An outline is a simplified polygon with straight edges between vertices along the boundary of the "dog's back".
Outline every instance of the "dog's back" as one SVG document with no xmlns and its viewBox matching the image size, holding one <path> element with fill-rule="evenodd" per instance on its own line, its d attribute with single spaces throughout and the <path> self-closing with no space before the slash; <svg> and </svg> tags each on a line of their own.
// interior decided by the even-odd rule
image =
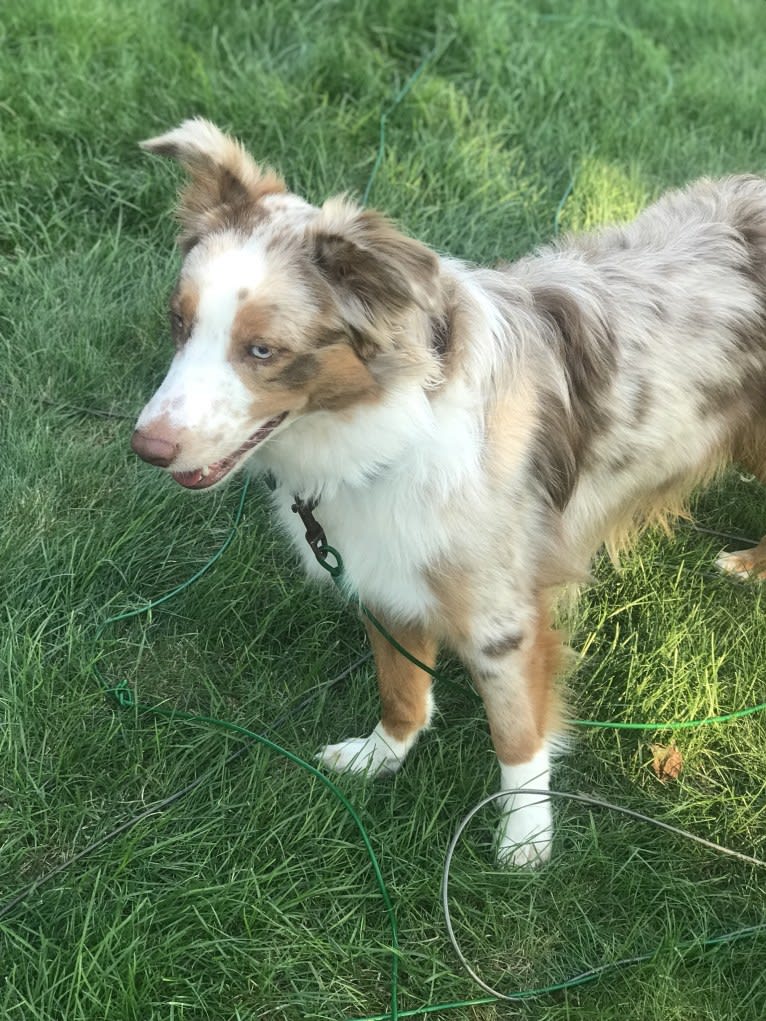
<svg viewBox="0 0 766 1021">
<path fill-rule="evenodd" d="M 537 341 L 529 340 L 544 406 L 535 471 L 547 482 L 550 498 L 563 513 L 567 535 L 589 557 L 601 541 L 618 541 L 641 522 L 677 512 L 690 489 L 733 458 L 762 478 L 766 473 L 766 181 L 755 176 L 698 182 L 685 190 L 668 193 L 630 224 L 564 240 L 509 268 L 510 279 L 530 290 L 538 318 Z"/>
</svg>

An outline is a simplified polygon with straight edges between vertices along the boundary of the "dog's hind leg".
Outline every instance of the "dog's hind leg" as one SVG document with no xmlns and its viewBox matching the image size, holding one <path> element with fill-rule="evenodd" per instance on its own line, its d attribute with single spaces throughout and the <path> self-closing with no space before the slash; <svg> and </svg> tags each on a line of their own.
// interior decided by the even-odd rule
<svg viewBox="0 0 766 1021">
<path fill-rule="evenodd" d="M 766 580 L 766 535 L 756 546 L 748 549 L 721 553 L 716 560 L 716 565 L 723 571 L 736 576 L 745 580 Z"/>
<path fill-rule="evenodd" d="M 382 707 L 381 720 L 369 736 L 362 738 L 351 738 L 324 748 L 318 757 L 324 765 L 337 771 L 362 772 L 375 775 L 391 774 L 398 769 L 420 733 L 430 722 L 432 712 L 431 677 L 400 654 L 368 620 L 366 624 L 374 654 Z M 437 643 L 422 630 L 413 626 L 403 627 L 382 621 L 397 642 L 423 663 L 433 669 L 437 651 Z"/>
<path fill-rule="evenodd" d="M 735 445 L 734 456 L 736 461 L 766 485 L 766 425 L 761 422 L 751 423 Z M 766 535 L 756 546 L 748 549 L 720 553 L 715 564 L 723 571 L 734 575 L 745 580 L 766 580 Z"/>
<path fill-rule="evenodd" d="M 549 786 L 550 760 L 557 716 L 554 682 L 560 664 L 562 648 L 560 636 L 550 628 L 548 611 L 539 605 L 524 626 L 510 625 L 508 630 L 475 646 L 466 658 L 485 705 L 492 738 L 501 769 L 501 789 L 517 791 L 502 802 L 503 814 L 498 835 L 497 858 L 504 865 L 536 865 L 547 861 L 551 852 L 553 826 L 550 800 L 543 795 L 524 792 L 524 788 L 547 790 Z"/>
</svg>

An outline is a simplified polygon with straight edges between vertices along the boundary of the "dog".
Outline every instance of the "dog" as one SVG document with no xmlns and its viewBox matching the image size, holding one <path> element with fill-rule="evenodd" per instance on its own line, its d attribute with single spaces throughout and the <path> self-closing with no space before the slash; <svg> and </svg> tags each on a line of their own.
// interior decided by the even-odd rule
<svg viewBox="0 0 766 1021">
<path fill-rule="evenodd" d="M 183 264 L 169 306 L 175 352 L 167 376 L 139 416 L 132 439 L 133 451 L 191 491 L 216 488 L 241 468 L 274 476 L 274 510 L 313 575 L 324 578 L 291 508 L 297 496 L 309 502 L 329 540 L 343 552 L 346 584 L 421 663 L 433 668 L 440 645 L 451 648 L 464 662 L 484 702 L 505 791 L 496 853 L 506 864 L 539 864 L 550 856 L 553 831 L 550 801 L 526 790 L 549 788 L 550 759 L 563 725 L 554 682 L 564 646 L 551 621 L 557 593 L 584 580 L 599 547 L 618 548 L 646 525 L 677 515 L 690 491 L 733 461 L 766 481 L 766 180 L 750 175 L 702 181 L 662 197 L 629 224 L 557 240 L 516 263 L 485 269 L 437 254 L 379 214 L 338 196 L 316 207 L 289 191 L 276 172 L 259 167 L 240 145 L 203 119 L 193 119 L 141 146 L 179 161 L 190 178 L 178 206 Z M 325 746 L 319 760 L 330 769 L 381 774 L 397 770 L 432 717 L 431 678 L 369 626 L 383 711 L 372 733 Z M 720 563 L 733 572 L 766 574 L 766 537 L 756 549 L 728 555 Z"/>
</svg>

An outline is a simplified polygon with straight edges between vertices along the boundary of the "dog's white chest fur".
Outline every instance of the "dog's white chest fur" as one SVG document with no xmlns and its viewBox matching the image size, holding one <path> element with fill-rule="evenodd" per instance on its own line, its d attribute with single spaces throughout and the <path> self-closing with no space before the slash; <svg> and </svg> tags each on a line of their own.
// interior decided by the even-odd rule
<svg viewBox="0 0 766 1021">
<path fill-rule="evenodd" d="M 324 530 L 329 544 L 340 551 L 344 564 L 343 584 L 350 594 L 356 594 L 365 602 L 406 618 L 420 618 L 433 607 L 434 597 L 422 572 L 445 541 L 432 507 L 426 507 L 424 501 L 414 500 L 403 478 L 398 478 L 395 484 L 357 489 L 345 487 L 332 497 L 322 500 L 314 513 Z M 279 514 L 300 550 L 309 571 L 320 578 L 326 573 L 315 562 L 313 554 L 304 540 L 302 522 L 290 509 L 292 494 L 283 490 L 277 493 Z"/>
<path fill-rule="evenodd" d="M 378 429 L 379 408 L 359 412 L 344 424 L 328 423 L 334 434 L 332 444 L 317 430 L 298 439 L 287 433 L 274 462 L 280 482 L 275 493 L 276 510 L 286 530 L 293 537 L 309 571 L 316 577 L 325 575 L 305 541 L 302 520 L 291 509 L 294 495 L 320 494 L 315 516 L 325 531 L 328 543 L 340 551 L 344 565 L 344 586 L 363 601 L 402 618 L 420 619 L 435 608 L 436 602 L 424 572 L 450 552 L 457 524 L 452 507 L 459 492 L 471 503 L 470 489 L 477 487 L 477 466 L 483 438 L 478 434 L 475 408 L 469 408 L 464 387 L 456 384 L 431 401 L 413 393 L 386 410 L 388 427 L 382 434 Z M 353 448 L 358 445 L 367 450 L 367 470 L 360 472 Z M 376 438 L 377 464 L 369 458 L 370 431 Z M 325 481 L 321 489 L 314 487 L 320 477 Z M 331 450 L 331 463 L 325 463 Z"/>
</svg>

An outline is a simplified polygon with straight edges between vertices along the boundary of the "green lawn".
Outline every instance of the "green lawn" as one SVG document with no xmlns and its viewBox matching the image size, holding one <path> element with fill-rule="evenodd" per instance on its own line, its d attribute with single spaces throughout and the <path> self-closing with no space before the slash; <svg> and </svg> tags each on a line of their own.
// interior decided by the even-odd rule
<svg viewBox="0 0 766 1021">
<path fill-rule="evenodd" d="M 236 721 L 309 759 L 322 743 L 369 730 L 376 717 L 376 690 L 368 661 L 297 713 L 290 710 L 357 659 L 365 644 L 360 623 L 329 591 L 309 587 L 271 525 L 259 486 L 247 497 L 242 524 L 224 556 L 200 582 L 150 616 L 117 624 L 95 641 L 97 624 L 175 586 L 204 564 L 230 532 L 241 487 L 198 499 L 176 488 L 129 453 L 131 422 L 170 359 L 164 303 L 178 265 L 171 212 L 178 171 L 139 152 L 136 142 L 200 113 L 235 133 L 312 201 L 343 189 L 362 196 L 377 156 L 380 117 L 426 54 L 433 54 L 413 88 L 388 117 L 385 152 L 368 200 L 438 249 L 482 262 L 515 257 L 561 230 L 629 216 L 666 188 L 704 174 L 766 170 L 766 5 L 760 0 L 527 0 L 262 1 L 10 0 L 0 14 L 0 449 L 3 486 L 0 587 L 6 608 L 0 634 L 0 902 L 202 773 L 208 778 L 186 797 L 97 847 L 0 916 L 0 1018 L 15 1021 L 169 1021 L 360 1018 L 386 1013 L 389 998 L 390 934 L 380 893 L 352 820 L 318 781 L 260 746 L 227 763 L 239 741 L 219 732 L 117 709 L 99 691 L 95 662 L 113 685 L 126 677 L 143 699 Z M 699 952 L 681 946 L 764 920 L 766 872 L 717 858 L 705 849 L 611 814 L 560 803 L 554 862 L 539 874 L 502 874 L 491 865 L 489 808 L 470 828 L 452 869 L 453 914 L 464 948 L 487 981 L 509 992 L 557 982 L 596 965 L 657 949 L 656 958 L 576 989 L 516 1005 L 443 1008 L 431 1017 L 556 1021 L 761 1021 L 766 1013 L 766 935 Z M 683 526 L 673 539 L 647 534 L 617 572 L 603 560 L 572 622 L 572 646 L 587 653 L 568 680 L 573 716 L 670 721 L 723 712 L 766 699 L 764 592 L 717 577 L 710 564 L 726 540 Z M 397 912 L 400 934 L 400 1010 L 482 997 L 449 947 L 438 896 L 443 857 L 457 822 L 497 781 L 482 707 L 455 663 L 446 663 L 437 724 L 393 782 L 338 781 L 366 824 Z M 650 744 L 670 740 L 663 732 L 579 731 L 555 775 L 556 787 L 618 802 L 750 854 L 766 856 L 766 734 L 763 716 L 675 735 L 686 765 L 678 781 L 661 785 L 652 773 Z M 753 481 L 733 475 L 696 501 L 700 525 L 756 538 L 764 531 L 764 492 Z"/>
</svg>

